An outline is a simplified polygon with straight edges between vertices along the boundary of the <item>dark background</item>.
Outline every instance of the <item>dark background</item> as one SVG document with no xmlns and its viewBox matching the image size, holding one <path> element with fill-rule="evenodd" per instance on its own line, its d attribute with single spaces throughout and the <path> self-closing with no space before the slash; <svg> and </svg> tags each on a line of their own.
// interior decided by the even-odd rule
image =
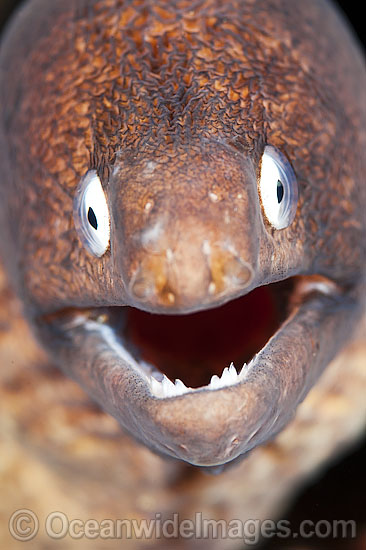
<svg viewBox="0 0 366 550">
<path fill-rule="evenodd" d="M 310 540 L 285 541 L 280 539 L 273 539 L 263 546 L 261 550 L 301 550 L 366 550 L 366 439 L 330 468 L 321 476 L 308 486 L 291 507 L 282 517 L 290 520 L 295 531 L 299 523 L 305 518 L 315 522 L 319 520 L 350 519 L 356 520 L 358 525 L 358 535 L 357 540 L 336 541 L 331 539 L 314 541 Z M 362 1 L 340 0 L 338 4 L 347 16 L 359 37 L 360 41 L 365 45 L 365 20 Z M 7 18 L 20 2 L 16 0 L 0 0 L 0 29 Z M 292 0 L 299 2 L 308 0 Z"/>
</svg>

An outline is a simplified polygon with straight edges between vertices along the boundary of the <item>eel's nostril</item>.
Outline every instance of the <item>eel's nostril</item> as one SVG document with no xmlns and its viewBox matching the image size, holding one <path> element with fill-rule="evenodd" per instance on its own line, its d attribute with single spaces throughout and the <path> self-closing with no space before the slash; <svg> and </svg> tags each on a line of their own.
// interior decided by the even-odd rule
<svg viewBox="0 0 366 550">
<path fill-rule="evenodd" d="M 223 250 L 211 255 L 210 259 L 211 281 L 208 286 L 208 294 L 212 295 L 225 293 L 229 294 L 230 292 L 235 290 L 239 287 L 244 288 L 250 284 L 254 276 L 254 272 L 251 265 L 236 255 L 231 254 Z"/>
<path fill-rule="evenodd" d="M 234 257 L 227 261 L 225 265 L 224 276 L 226 278 L 227 284 L 231 284 L 237 286 L 247 286 L 252 280 L 254 275 L 252 267 L 245 261 L 238 257 Z"/>
<path fill-rule="evenodd" d="M 134 303 L 154 304 L 158 304 L 164 307 L 169 308 L 174 307 L 177 298 L 175 290 L 171 286 L 171 282 L 167 270 L 167 261 L 163 254 L 162 256 L 145 257 L 136 270 L 133 276 L 129 287 L 131 296 Z"/>
<path fill-rule="evenodd" d="M 181 257 L 171 254 L 168 258 L 165 253 L 154 256 L 147 255 L 142 260 L 132 277 L 129 287 L 133 305 L 137 307 L 139 303 L 147 306 L 157 307 L 172 311 L 183 311 L 187 308 L 194 308 L 216 302 L 222 298 L 237 295 L 240 289 L 244 289 L 253 281 L 254 271 L 250 264 L 228 249 L 217 247 L 210 247 L 210 253 L 199 254 L 193 258 L 185 256 Z"/>
<path fill-rule="evenodd" d="M 130 286 L 130 291 L 132 296 L 138 300 L 142 302 L 149 301 L 154 298 L 154 296 L 156 293 L 157 282 L 155 274 L 152 270 L 148 269 L 143 269 L 141 264 L 136 271 L 131 281 Z"/>
<path fill-rule="evenodd" d="M 208 225 L 194 218 L 187 217 L 170 223 L 156 222 L 144 230 L 143 238 L 137 234 L 136 243 L 140 237 L 141 246 L 137 247 L 133 262 L 123 267 L 124 279 L 129 291 L 131 305 L 147 310 L 172 314 L 199 310 L 206 307 L 214 307 L 239 295 L 253 282 L 257 256 L 256 252 L 248 243 L 245 235 L 229 234 L 226 227 Z"/>
</svg>

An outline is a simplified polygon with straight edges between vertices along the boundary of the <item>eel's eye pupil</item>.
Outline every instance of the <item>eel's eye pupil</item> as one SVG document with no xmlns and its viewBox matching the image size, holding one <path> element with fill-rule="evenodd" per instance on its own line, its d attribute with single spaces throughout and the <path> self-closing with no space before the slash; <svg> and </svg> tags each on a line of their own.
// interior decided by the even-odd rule
<svg viewBox="0 0 366 550">
<path fill-rule="evenodd" d="M 279 179 L 277 182 L 277 200 L 279 204 L 280 204 L 283 198 L 284 192 L 284 188 L 282 183 Z"/>
<path fill-rule="evenodd" d="M 109 247 L 110 241 L 110 230 L 111 226 L 107 196 L 96 170 L 89 170 L 81 179 L 77 187 L 74 198 L 73 211 L 74 224 L 80 240 L 82 244 L 91 255 L 99 258 L 103 256 Z"/>
<path fill-rule="evenodd" d="M 97 230 L 98 226 L 97 220 L 93 209 L 90 207 L 89 206 L 88 213 L 88 220 L 91 226 L 96 230 Z"/>
<path fill-rule="evenodd" d="M 259 196 L 264 215 L 267 221 L 273 227 L 278 230 L 287 228 L 292 222 L 296 215 L 298 200 L 298 186 L 295 174 L 289 160 L 285 155 L 275 147 L 271 145 L 266 145 L 263 152 L 260 164 L 259 191 Z"/>
</svg>

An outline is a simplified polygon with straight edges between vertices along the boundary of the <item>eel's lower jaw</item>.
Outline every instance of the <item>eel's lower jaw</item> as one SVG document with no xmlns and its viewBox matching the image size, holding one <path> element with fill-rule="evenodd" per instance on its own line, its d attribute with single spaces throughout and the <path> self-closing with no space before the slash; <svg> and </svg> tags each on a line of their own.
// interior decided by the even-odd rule
<svg viewBox="0 0 366 550">
<path fill-rule="evenodd" d="M 233 364 L 226 365 L 221 375 L 213 375 L 210 382 L 197 388 L 189 388 L 179 379 L 174 382 L 146 361 L 136 359 L 118 329 L 108 323 L 108 309 L 76 310 L 42 319 L 39 324 L 40 338 L 66 373 L 80 383 L 88 393 L 128 431 L 137 439 L 158 453 L 168 455 L 201 466 L 215 466 L 230 462 L 272 437 L 290 421 L 298 405 L 348 336 L 355 318 L 356 301 L 339 299 L 340 289 L 327 278 L 296 277 L 288 302 L 291 306 L 287 317 L 253 358 L 237 370 Z"/>
</svg>

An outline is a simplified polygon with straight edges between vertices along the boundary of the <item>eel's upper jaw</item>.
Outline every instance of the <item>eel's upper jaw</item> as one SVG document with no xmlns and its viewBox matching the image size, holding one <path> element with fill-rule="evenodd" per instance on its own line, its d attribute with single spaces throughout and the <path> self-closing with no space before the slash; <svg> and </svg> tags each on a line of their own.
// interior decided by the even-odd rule
<svg viewBox="0 0 366 550">
<path fill-rule="evenodd" d="M 94 399 L 120 422 L 132 435 L 155 451 L 201 466 L 213 466 L 227 463 L 272 437 L 286 425 L 293 416 L 298 404 L 304 397 L 329 361 L 346 339 L 355 319 L 356 299 L 345 297 L 334 283 L 324 278 L 299 277 L 292 298 L 295 304 L 284 321 L 254 357 L 237 372 L 233 364 L 224 368 L 221 377 L 214 375 L 206 386 L 192 389 L 179 380 L 174 383 L 148 363 L 135 359 L 116 329 L 107 323 L 102 309 L 99 315 L 90 316 L 90 310 L 77 310 L 39 322 L 40 336 L 64 370 L 79 382 Z"/>
</svg>

